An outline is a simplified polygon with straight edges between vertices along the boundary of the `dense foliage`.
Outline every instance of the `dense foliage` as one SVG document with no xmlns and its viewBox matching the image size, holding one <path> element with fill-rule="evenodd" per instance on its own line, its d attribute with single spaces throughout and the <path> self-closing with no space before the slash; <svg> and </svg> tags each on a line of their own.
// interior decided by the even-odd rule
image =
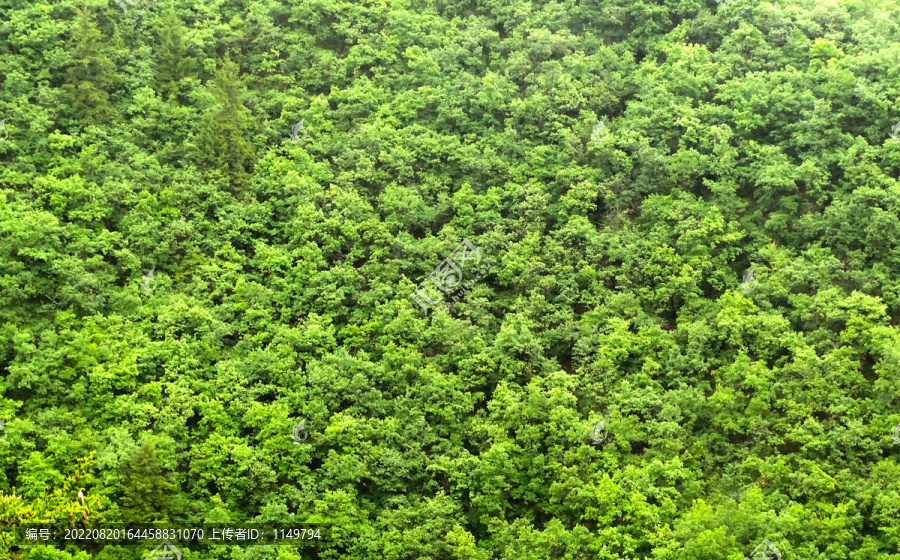
<svg viewBox="0 0 900 560">
<path fill-rule="evenodd" d="M 890 436 L 900 417 L 900 145 L 890 134 L 900 115 L 900 0 L 779 0 L 737 9 L 699 0 L 159 0 L 142 12 L 103 0 L 0 0 L 0 115 L 8 134 L 0 144 L 0 412 L 8 437 L 0 443 L 0 523 L 65 519 L 83 509 L 75 494 L 82 489 L 95 521 L 107 522 L 324 522 L 334 528 L 317 557 L 337 560 L 744 559 L 766 537 L 789 559 L 885 559 L 900 552 L 900 451 Z M 445 314 L 425 313 L 409 294 L 466 238 L 490 267 Z M 293 560 L 310 555 L 282 546 L 184 551 L 184 558 Z M 88 552 L 34 547 L 12 552 L 1 542 L 0 556 L 86 560 Z M 105 549 L 96 558 L 134 560 L 140 549 Z M 291 430 L 302 419 L 310 437 L 296 446 Z M 603 420 L 609 438 L 592 446 L 592 428 Z M 756 289 L 740 287 L 752 267 Z"/>
</svg>

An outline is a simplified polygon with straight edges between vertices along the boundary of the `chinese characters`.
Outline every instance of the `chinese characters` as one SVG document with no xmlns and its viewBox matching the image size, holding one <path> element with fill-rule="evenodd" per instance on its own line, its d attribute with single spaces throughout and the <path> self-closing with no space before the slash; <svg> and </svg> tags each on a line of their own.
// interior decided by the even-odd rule
<svg viewBox="0 0 900 560">
<path fill-rule="evenodd" d="M 427 279 L 421 282 L 410 297 L 421 306 L 427 316 L 429 306 L 436 306 L 445 301 L 444 296 L 456 289 L 462 284 L 464 270 L 468 273 L 472 271 L 474 267 L 480 264 L 482 257 L 480 252 L 471 242 L 466 239 L 445 259 L 437 266 Z M 488 271 L 491 265 L 487 265 L 476 274 L 474 280 L 451 295 L 447 295 L 449 300 L 438 315 L 442 315 L 448 308 L 470 289 L 474 282 Z M 439 292 L 432 288 L 429 293 L 425 288 L 429 280 Z"/>
</svg>

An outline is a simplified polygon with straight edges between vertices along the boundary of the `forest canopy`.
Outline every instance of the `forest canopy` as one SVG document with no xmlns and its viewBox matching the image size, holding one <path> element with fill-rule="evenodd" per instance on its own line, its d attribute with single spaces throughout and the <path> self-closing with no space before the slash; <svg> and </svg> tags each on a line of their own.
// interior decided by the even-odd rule
<svg viewBox="0 0 900 560">
<path fill-rule="evenodd" d="M 12 530 L 26 523 L 322 524 L 329 531 L 313 551 L 287 546 L 181 548 L 185 559 L 468 560 L 736 560 L 753 556 L 766 539 L 785 560 L 887 560 L 900 552 L 900 0 L 370 0 L 0 0 L 0 534 L 0 558 L 138 560 L 149 548 L 21 545 Z"/>
</svg>

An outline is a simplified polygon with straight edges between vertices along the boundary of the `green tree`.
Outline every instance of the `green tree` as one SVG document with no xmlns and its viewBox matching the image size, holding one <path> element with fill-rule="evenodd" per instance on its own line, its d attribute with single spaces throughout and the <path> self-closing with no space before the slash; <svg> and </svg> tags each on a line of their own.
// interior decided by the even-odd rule
<svg viewBox="0 0 900 560">
<path fill-rule="evenodd" d="M 31 464 L 40 466 L 40 471 L 25 477 L 24 495 L 18 494 L 14 486 L 10 494 L 0 494 L 0 558 L 19 558 L 19 555 L 11 550 L 14 539 L 13 529 L 24 523 L 76 524 L 80 526 L 93 520 L 101 507 L 101 501 L 86 491 L 92 480 L 89 471 L 95 459 L 94 452 L 78 460 L 74 472 L 65 477 L 52 472 L 43 461 L 39 454 L 33 454 Z M 46 479 L 48 475 L 56 480 L 55 484 Z"/>
<path fill-rule="evenodd" d="M 177 487 L 166 472 L 162 461 L 158 456 L 156 443 L 148 437 L 127 461 L 123 474 L 126 480 L 126 487 L 121 500 L 121 509 L 123 521 L 127 523 L 144 523 L 169 520 L 169 514 L 174 513 L 177 502 L 174 492 Z"/>
<path fill-rule="evenodd" d="M 83 124 L 89 124 L 101 122 L 114 114 L 109 102 L 108 88 L 116 81 L 112 62 L 107 54 L 108 49 L 102 42 L 102 34 L 95 22 L 92 13 L 86 4 L 77 9 L 75 23 L 70 33 L 68 67 L 65 82 L 62 87 L 66 93 L 72 108 Z"/>
<path fill-rule="evenodd" d="M 226 58 L 216 72 L 211 89 L 216 103 L 204 113 L 197 141 L 198 161 L 206 168 L 217 174 L 221 171 L 229 179 L 232 186 L 239 189 L 247 183 L 249 176 L 248 172 L 255 163 L 255 152 L 245 136 L 251 121 L 250 112 L 243 104 L 247 92 L 239 76 L 239 69 L 237 64 Z"/>
<path fill-rule="evenodd" d="M 160 87 L 172 95 L 177 94 L 180 90 L 179 82 L 194 69 L 195 59 L 188 55 L 189 49 L 185 40 L 186 30 L 173 5 L 169 3 L 159 33 L 160 48 L 159 53 L 159 61 L 156 68 L 157 79 Z"/>
</svg>

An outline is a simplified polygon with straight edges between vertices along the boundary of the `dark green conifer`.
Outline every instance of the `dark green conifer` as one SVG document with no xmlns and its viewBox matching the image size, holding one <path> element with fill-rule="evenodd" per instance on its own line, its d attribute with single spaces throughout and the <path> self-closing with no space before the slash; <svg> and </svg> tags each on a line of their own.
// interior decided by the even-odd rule
<svg viewBox="0 0 900 560">
<path fill-rule="evenodd" d="M 84 5 L 77 10 L 76 22 L 71 32 L 69 44 L 70 57 L 67 61 L 66 79 L 62 89 L 66 92 L 69 104 L 82 124 L 93 124 L 102 122 L 114 114 L 109 102 L 108 88 L 115 82 L 112 62 L 107 55 L 107 49 L 101 42 L 102 34 L 96 24 L 88 7 Z"/>
<path fill-rule="evenodd" d="M 126 487 L 121 502 L 122 519 L 128 523 L 142 523 L 165 520 L 172 511 L 174 503 L 173 497 L 176 485 L 172 483 L 165 472 L 163 463 L 158 456 L 155 443 L 151 440 L 145 440 L 137 451 L 129 458 L 125 470 Z"/>
<path fill-rule="evenodd" d="M 198 160 L 209 169 L 224 173 L 235 188 L 240 189 L 249 179 L 248 169 L 253 167 L 255 157 L 253 149 L 244 135 L 251 121 L 249 110 L 244 106 L 243 101 L 246 96 L 245 88 L 239 76 L 238 65 L 226 58 L 216 73 L 212 87 L 212 91 L 217 103 L 205 112 L 198 137 Z"/>
<path fill-rule="evenodd" d="M 173 6 L 170 5 L 167 10 L 159 34 L 160 45 L 159 62 L 157 66 L 157 79 L 162 89 L 173 95 L 179 92 L 179 81 L 190 73 L 194 67 L 195 61 L 193 57 L 188 56 L 188 48 L 184 39 L 186 31 L 185 27 L 178 16 Z"/>
</svg>

